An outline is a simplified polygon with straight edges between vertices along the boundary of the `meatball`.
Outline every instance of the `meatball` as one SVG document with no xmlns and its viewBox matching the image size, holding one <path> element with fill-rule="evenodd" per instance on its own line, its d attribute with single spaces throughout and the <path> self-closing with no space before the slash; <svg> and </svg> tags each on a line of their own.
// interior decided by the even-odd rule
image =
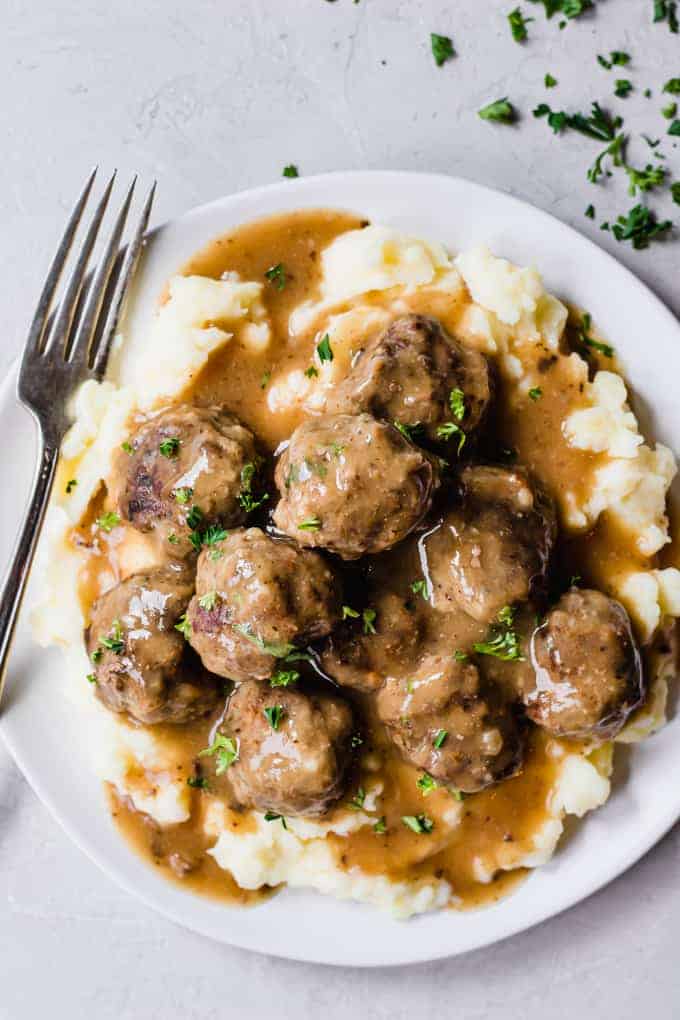
<svg viewBox="0 0 680 1020">
<path fill-rule="evenodd" d="M 423 634 L 422 621 L 408 606 L 404 599 L 393 593 L 385 592 L 372 601 L 371 605 L 379 621 L 378 633 L 361 633 L 349 622 L 333 634 L 321 658 L 322 667 L 337 684 L 369 693 L 375 691 L 383 684 L 385 677 L 408 661 L 412 661 L 417 656 Z M 360 617 L 356 622 L 362 630 L 367 630 Z"/>
<path fill-rule="evenodd" d="M 187 606 L 193 590 L 193 581 L 186 572 L 170 568 L 160 568 L 147 572 L 135 574 L 101 596 L 93 605 L 90 625 L 86 633 L 87 648 L 94 663 L 97 696 L 112 711 L 124 713 L 143 723 L 182 723 L 201 717 L 211 711 L 217 702 L 218 692 L 214 678 L 207 676 L 176 626 Z"/>
<path fill-rule="evenodd" d="M 597 591 L 573 588 L 561 597 L 542 625 L 535 630 L 531 643 L 531 655 L 535 673 L 535 686 L 525 693 L 526 712 L 532 720 L 552 733 L 565 737 L 611 739 L 620 731 L 629 715 L 644 700 L 645 690 L 640 656 L 626 611 L 620 604 Z"/>
<path fill-rule="evenodd" d="M 330 413 L 365 411 L 380 419 L 386 419 L 409 426 L 421 425 L 430 441 L 440 440 L 436 429 L 450 422 L 466 433 L 475 431 L 483 419 L 492 396 L 492 378 L 488 362 L 484 355 L 463 345 L 448 335 L 437 320 L 421 315 L 408 315 L 394 321 L 386 331 L 357 356 L 347 377 L 337 388 L 327 405 Z"/>
<path fill-rule="evenodd" d="M 477 667 L 470 661 L 460 661 L 452 656 L 434 654 L 424 658 L 418 668 L 409 676 L 389 677 L 376 696 L 378 714 L 404 759 L 425 770 L 438 781 L 468 793 L 476 792 L 515 773 L 521 764 L 523 741 L 517 719 L 513 712 L 499 703 L 492 690 L 484 692 Z"/>
<path fill-rule="evenodd" d="M 295 645 L 302 645 L 328 634 L 340 616 L 341 591 L 339 582 L 320 554 L 299 548 L 289 541 L 270 537 L 257 528 L 234 531 L 223 540 L 203 550 L 198 559 L 195 594 L 189 606 L 190 641 L 208 670 L 233 680 L 265 679 L 271 676 L 278 660 L 290 653 Z"/>
<path fill-rule="evenodd" d="M 116 453 L 113 466 L 111 490 L 119 515 L 140 530 L 149 531 L 161 522 L 167 531 L 179 532 L 173 536 L 178 546 L 180 537 L 190 549 L 187 539 L 189 531 L 218 522 L 227 527 L 241 524 L 246 518 L 248 504 L 241 494 L 251 494 L 254 474 L 260 463 L 252 433 L 233 416 L 216 407 L 196 407 L 189 405 L 180 405 L 166 409 L 143 424 L 132 434 L 128 443 Z"/>
<path fill-rule="evenodd" d="M 536 591 L 545 576 L 556 533 L 556 522 L 552 502 L 530 480 L 525 469 L 488 466 L 472 466 L 462 470 L 459 502 L 444 516 L 439 527 L 432 530 L 423 543 L 433 588 L 433 604 L 438 609 L 461 608 L 478 622 L 490 623 L 504 606 L 523 601 Z"/>
<path fill-rule="evenodd" d="M 230 699 L 222 729 L 238 742 L 238 757 L 230 769 L 229 776 L 236 797 L 243 805 L 283 815 L 321 815 L 344 793 L 352 754 L 353 715 L 349 706 L 337 696 L 323 693 L 309 694 L 290 688 L 271 689 L 268 684 L 252 681 L 239 686 Z"/>
<path fill-rule="evenodd" d="M 426 454 L 414 446 L 391 424 L 377 421 L 367 414 L 341 415 L 306 420 L 296 429 L 278 463 L 275 478 L 281 497 L 274 513 L 276 526 L 303 545 L 328 549 L 348 561 L 387 549 L 399 542 L 416 527 L 430 508 L 433 491 L 438 483 L 436 468 Z"/>
</svg>

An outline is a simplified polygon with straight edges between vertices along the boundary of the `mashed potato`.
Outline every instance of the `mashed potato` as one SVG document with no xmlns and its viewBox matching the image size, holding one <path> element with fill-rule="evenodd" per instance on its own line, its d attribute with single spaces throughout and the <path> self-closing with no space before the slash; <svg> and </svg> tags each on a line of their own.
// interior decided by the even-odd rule
<svg viewBox="0 0 680 1020">
<path fill-rule="evenodd" d="M 126 437 L 131 415 L 177 397 L 215 350 L 237 337 L 245 348 L 260 353 L 270 343 L 270 328 L 262 298 L 262 285 L 229 275 L 221 280 L 176 276 L 169 283 L 167 301 L 158 309 L 149 336 L 121 346 L 114 382 L 84 383 L 73 404 L 74 423 L 64 442 L 63 457 L 79 483 L 72 493 L 55 496 L 42 546 L 43 600 L 32 615 L 36 640 L 64 646 L 79 709 L 90 714 L 89 732 L 99 773 L 162 826 L 181 822 L 189 816 L 189 790 L 178 776 L 171 752 L 161 747 L 150 730 L 127 728 L 97 703 L 83 679 L 89 665 L 82 644 L 83 621 L 77 598 L 78 576 L 87 554 L 67 541 L 68 530 L 78 521 L 109 471 L 112 453 Z M 289 319 L 292 338 L 312 330 L 329 334 L 334 354 L 332 362 L 315 359 L 316 377 L 297 369 L 272 379 L 266 400 L 273 415 L 297 405 L 311 412 L 322 411 L 329 391 L 344 376 L 359 345 L 383 330 L 393 316 L 405 312 L 414 293 L 460 307 L 460 334 L 483 351 L 497 354 L 506 381 L 524 396 L 536 382 L 523 355 L 537 341 L 557 352 L 568 314 L 564 306 L 545 290 L 536 269 L 517 267 L 479 247 L 452 260 L 441 245 L 400 234 L 389 227 L 375 226 L 342 234 L 322 252 L 320 299 L 297 306 Z M 442 879 L 395 881 L 339 867 L 327 836 L 341 837 L 375 823 L 380 814 L 382 784 L 376 772 L 360 811 L 335 810 L 328 821 L 289 819 L 286 827 L 257 815 L 253 830 L 236 832 L 228 824 L 228 807 L 207 794 L 206 833 L 214 839 L 211 855 L 245 889 L 284 883 L 382 907 L 401 917 L 442 907 L 451 901 L 452 887 Z M 564 439 L 578 449 L 599 455 L 586 498 L 568 507 L 566 528 L 582 529 L 607 512 L 628 528 L 640 554 L 649 558 L 669 540 L 665 504 L 676 461 L 665 447 L 647 447 L 627 401 L 625 385 L 616 373 L 600 372 L 588 383 L 586 363 L 575 353 L 569 356 L 569 372 L 584 388 L 586 404 L 563 422 Z M 474 860 L 477 880 L 488 883 L 499 870 L 538 866 L 550 859 L 559 841 L 567 814 L 579 817 L 603 804 L 609 796 L 613 749 L 610 743 L 587 756 L 554 739 L 548 746 L 558 765 L 543 821 L 527 840 L 504 844 Z M 665 621 L 680 615 L 680 571 L 649 568 L 615 578 L 616 594 L 628 608 L 644 640 L 650 640 Z M 646 707 L 626 728 L 619 739 L 639 740 L 663 724 L 667 687 L 674 670 L 673 657 L 660 658 L 658 682 Z M 453 800 L 439 835 L 446 836 L 460 823 L 461 806 Z"/>
</svg>

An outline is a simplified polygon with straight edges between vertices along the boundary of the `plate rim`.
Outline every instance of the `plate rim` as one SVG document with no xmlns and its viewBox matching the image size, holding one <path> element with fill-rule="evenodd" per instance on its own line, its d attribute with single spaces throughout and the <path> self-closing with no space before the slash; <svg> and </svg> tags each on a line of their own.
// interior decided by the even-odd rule
<svg viewBox="0 0 680 1020">
<path fill-rule="evenodd" d="M 430 947 L 419 952 L 415 925 L 421 920 L 392 922 L 415 926 L 409 951 L 390 950 L 390 955 L 363 960 L 350 952 L 344 957 L 330 959 L 323 951 L 319 954 L 269 946 L 259 947 L 249 939 L 230 932 L 217 933 L 208 925 L 201 925 L 155 895 L 153 883 L 136 883 L 111 861 L 101 855 L 86 831 L 74 826 L 47 789 L 14 737 L 9 712 L 0 717 L 0 732 L 11 756 L 35 793 L 76 846 L 120 887 L 158 913 L 184 928 L 236 947 L 298 961 L 367 968 L 420 963 L 450 957 L 494 944 L 546 921 L 588 898 L 628 870 L 667 834 L 680 817 L 680 801 L 658 816 L 656 824 L 645 829 L 643 835 L 622 854 L 604 877 L 598 874 L 561 899 L 535 911 L 531 920 L 509 918 L 496 930 L 483 934 L 461 949 L 451 948 L 445 944 L 436 952 Z M 680 336 L 680 324 L 673 313 L 652 288 L 615 257 L 575 228 L 525 200 L 460 176 L 399 170 L 341 171 L 276 182 L 227 194 L 199 205 L 154 227 L 147 235 L 151 241 L 171 229 L 184 226 L 219 208 L 233 206 L 236 214 L 239 200 L 257 200 L 281 193 L 289 196 L 326 185 L 332 190 L 333 181 L 356 182 L 389 178 L 396 182 L 435 181 L 441 186 L 460 186 L 512 203 L 516 211 L 529 210 L 532 216 L 546 219 L 554 230 L 563 231 L 589 246 L 600 260 L 604 257 L 617 274 L 625 273 L 629 285 L 655 304 L 657 314 L 665 316 L 667 328 Z M 7 404 L 13 400 L 16 408 L 20 407 L 15 391 L 19 356 L 13 360 L 0 388 L 0 414 L 8 412 Z M 356 905 L 359 911 L 378 909 L 367 905 Z M 201 899 L 190 893 L 182 893 L 190 900 Z M 265 211 L 258 216 L 271 215 Z"/>
</svg>

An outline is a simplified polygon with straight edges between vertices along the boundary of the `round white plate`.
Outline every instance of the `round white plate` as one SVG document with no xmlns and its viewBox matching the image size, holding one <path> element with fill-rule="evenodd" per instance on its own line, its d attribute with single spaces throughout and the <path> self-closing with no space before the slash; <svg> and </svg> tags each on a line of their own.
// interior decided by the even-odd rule
<svg viewBox="0 0 680 1020">
<path fill-rule="evenodd" d="M 99 781 L 92 775 L 72 707 L 59 698 L 60 655 L 33 647 L 24 622 L 18 636 L 0 729 L 10 750 L 29 782 L 76 843 L 116 881 L 158 911 L 191 929 L 224 942 L 275 955 L 323 963 L 368 966 L 401 964 L 453 955 L 494 942 L 548 918 L 594 892 L 640 858 L 680 817 L 680 723 L 676 717 L 661 733 L 629 753 L 620 747 L 617 756 L 619 778 L 609 803 L 585 820 L 547 866 L 538 870 L 508 899 L 486 910 L 464 914 L 447 911 L 400 923 L 370 908 L 309 893 L 288 891 L 252 910 L 235 910 L 191 895 L 164 881 L 130 851 L 111 825 Z M 672 315 L 645 286 L 607 254 L 561 222 L 513 198 L 458 178 L 393 172 L 359 172 L 288 181 L 222 199 L 199 208 L 155 231 L 149 245 L 131 315 L 133 328 L 143 326 L 168 275 L 214 237 L 252 218 L 299 207 L 337 206 L 415 234 L 441 240 L 454 250 L 484 242 L 496 253 L 523 264 L 536 263 L 551 291 L 588 309 L 620 354 L 636 393 L 636 407 L 652 437 L 671 444 L 680 431 L 677 379 L 680 368 L 680 327 Z M 3 499 L 0 503 L 0 559 L 7 560 L 33 469 L 34 436 L 28 415 L 16 405 L 12 378 L 0 390 L 0 422 Z"/>
</svg>

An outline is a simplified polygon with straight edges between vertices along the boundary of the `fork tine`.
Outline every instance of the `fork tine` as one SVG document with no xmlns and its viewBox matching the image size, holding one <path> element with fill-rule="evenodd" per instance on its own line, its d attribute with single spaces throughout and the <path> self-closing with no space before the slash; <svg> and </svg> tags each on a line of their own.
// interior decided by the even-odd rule
<svg viewBox="0 0 680 1020">
<path fill-rule="evenodd" d="M 126 296 L 138 263 L 156 191 L 156 182 L 154 181 L 149 191 L 133 237 L 129 244 L 111 303 L 108 319 L 98 338 L 95 337 L 93 355 L 93 372 L 96 378 L 101 379 L 105 373 L 113 340 Z"/>
<path fill-rule="evenodd" d="M 97 326 L 106 292 L 111 284 L 113 271 L 117 260 L 120 242 L 129 211 L 137 179 L 135 174 L 113 227 L 109 241 L 91 282 L 86 304 L 70 351 L 67 355 L 69 361 L 79 371 L 88 368 L 89 349 Z"/>
<path fill-rule="evenodd" d="M 78 300 L 89 261 L 109 199 L 116 175 L 114 171 L 98 204 L 84 240 L 81 246 L 76 263 L 67 284 L 52 331 L 45 341 L 43 351 L 44 355 L 63 347 L 71 328 Z"/>
<path fill-rule="evenodd" d="M 30 327 L 25 350 L 25 357 L 29 357 L 39 351 L 55 292 L 60 280 L 64 266 L 78 228 L 96 176 L 98 168 L 94 167 L 76 203 L 56 253 L 51 263 L 46 280 L 39 298 L 36 310 Z"/>
</svg>

